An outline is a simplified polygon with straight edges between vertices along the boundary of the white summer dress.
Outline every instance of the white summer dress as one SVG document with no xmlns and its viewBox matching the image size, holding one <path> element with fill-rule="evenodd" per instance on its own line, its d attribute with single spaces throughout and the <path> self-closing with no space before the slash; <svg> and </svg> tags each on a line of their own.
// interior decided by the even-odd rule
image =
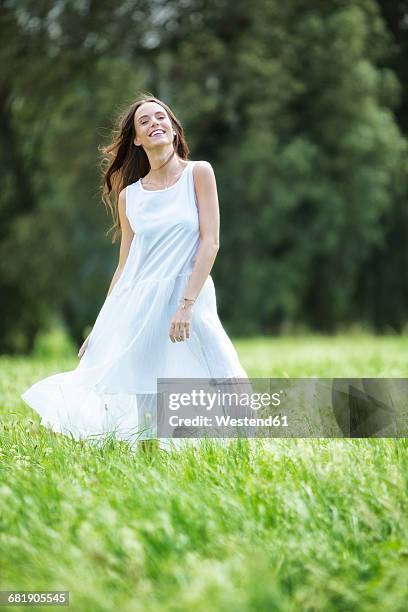
<svg viewBox="0 0 408 612">
<path fill-rule="evenodd" d="M 41 416 L 41 424 L 78 439 L 113 432 L 121 439 L 131 439 L 136 433 L 139 440 L 153 435 L 146 425 L 154 417 L 158 378 L 247 378 L 236 351 L 218 316 L 213 278 L 208 276 L 196 300 L 192 317 L 190 338 L 173 344 L 169 336 L 171 320 L 184 294 L 200 243 L 198 211 L 193 178 L 194 161 L 188 161 L 176 183 L 163 190 L 145 190 L 139 180 L 126 187 L 126 213 L 134 234 L 122 274 L 103 304 L 92 329 L 87 349 L 74 370 L 52 375 L 33 384 L 20 397 Z"/>
</svg>

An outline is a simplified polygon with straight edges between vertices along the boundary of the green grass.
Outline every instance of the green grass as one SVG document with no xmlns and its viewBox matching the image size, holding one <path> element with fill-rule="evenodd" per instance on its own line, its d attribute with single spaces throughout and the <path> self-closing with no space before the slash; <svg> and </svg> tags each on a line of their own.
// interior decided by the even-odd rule
<svg viewBox="0 0 408 612">
<path fill-rule="evenodd" d="M 38 347 L 32 360 L 1 358 L 0 499 L 1 589 L 70 590 L 71 610 L 86 611 L 234 610 L 405 611 L 408 598 L 408 460 L 406 439 L 320 439 L 232 440 L 225 446 L 205 440 L 200 448 L 189 447 L 179 451 L 130 452 L 126 444 L 110 440 L 99 448 L 54 434 L 39 426 L 37 417 L 19 399 L 20 391 L 47 374 L 74 368 L 78 360 L 69 353 L 61 359 L 61 346 L 52 343 Z M 331 337 L 308 336 L 234 341 L 244 366 L 252 377 L 308 376 L 347 377 L 382 376 L 408 376 L 408 337 L 375 337 L 356 335 Z"/>
</svg>

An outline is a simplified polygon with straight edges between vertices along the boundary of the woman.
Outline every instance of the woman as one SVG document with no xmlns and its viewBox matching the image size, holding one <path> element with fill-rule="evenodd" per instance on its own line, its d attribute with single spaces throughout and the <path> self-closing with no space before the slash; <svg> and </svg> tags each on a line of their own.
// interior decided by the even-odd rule
<svg viewBox="0 0 408 612">
<path fill-rule="evenodd" d="M 102 197 L 114 213 L 114 242 L 120 231 L 121 239 L 118 265 L 110 284 L 107 296 L 91 332 L 79 350 L 80 363 L 74 370 L 53 375 L 39 381 L 22 394 L 22 399 L 42 416 L 42 423 L 56 431 L 81 438 L 115 431 L 121 439 L 154 437 L 154 423 L 157 416 L 157 378 L 247 378 L 233 345 L 218 318 L 214 285 L 210 274 L 219 246 L 219 212 L 215 177 L 211 165 L 205 161 L 194 162 L 187 159 L 189 151 L 180 122 L 166 104 L 153 96 L 141 96 L 119 118 L 113 144 L 103 149 L 109 163 L 104 174 Z M 112 191 L 119 196 L 113 208 L 110 199 Z"/>
</svg>

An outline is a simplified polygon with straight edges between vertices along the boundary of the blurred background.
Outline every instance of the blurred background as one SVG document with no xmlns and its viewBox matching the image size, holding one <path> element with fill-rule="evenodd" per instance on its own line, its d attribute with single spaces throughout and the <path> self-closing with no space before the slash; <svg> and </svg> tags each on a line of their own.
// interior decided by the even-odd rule
<svg viewBox="0 0 408 612">
<path fill-rule="evenodd" d="M 117 0 L 2 0 L 1 13 L 0 137 L 1 141 L 0 240 L 0 354 L 29 354 L 42 334 L 60 330 L 78 346 L 100 310 L 117 263 L 119 242 L 113 245 L 107 232 L 113 220 L 100 199 L 100 146 L 108 143 L 116 115 L 141 92 L 150 92 L 170 105 L 183 125 L 193 160 L 206 159 L 215 169 L 221 213 L 221 247 L 212 271 L 220 317 L 228 333 L 244 336 L 282 334 L 302 330 L 332 334 L 356 326 L 379 334 L 408 332 L 408 159 L 407 155 L 408 95 L 403 86 L 408 80 L 408 1 L 264 0 L 171 1 Z"/>
</svg>

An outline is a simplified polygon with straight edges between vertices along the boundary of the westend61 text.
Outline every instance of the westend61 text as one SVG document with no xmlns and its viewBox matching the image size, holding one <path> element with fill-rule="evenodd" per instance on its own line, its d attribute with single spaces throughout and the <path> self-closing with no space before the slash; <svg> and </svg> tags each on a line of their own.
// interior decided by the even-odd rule
<svg viewBox="0 0 408 612">
<path fill-rule="evenodd" d="M 172 415 L 169 419 L 170 426 L 175 427 L 179 427 L 183 426 L 188 427 L 212 427 L 215 420 L 216 426 L 235 427 L 277 427 L 281 426 L 288 427 L 287 416 L 281 415 L 270 416 L 263 418 L 260 417 L 256 418 L 249 417 L 235 418 L 228 416 L 219 416 L 211 417 L 199 415 L 192 418 L 181 417 L 177 415 Z"/>
</svg>

